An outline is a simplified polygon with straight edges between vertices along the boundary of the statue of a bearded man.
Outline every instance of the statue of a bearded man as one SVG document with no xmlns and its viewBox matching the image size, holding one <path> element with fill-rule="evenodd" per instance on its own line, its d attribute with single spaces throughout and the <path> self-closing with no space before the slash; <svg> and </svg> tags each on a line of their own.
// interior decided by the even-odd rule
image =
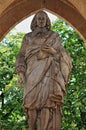
<svg viewBox="0 0 86 130">
<path fill-rule="evenodd" d="M 32 21 L 31 26 L 32 32 L 29 33 L 24 36 L 22 43 L 21 48 L 17 57 L 16 62 L 15 71 L 18 73 L 19 77 L 18 81 L 21 85 L 24 79 L 24 93 L 23 106 L 27 116 L 30 130 L 60 130 L 61 128 L 61 106 L 63 103 L 63 97 L 65 94 L 68 81 L 70 73 L 72 66 L 70 55 L 68 53 L 62 45 L 59 37 L 57 33 L 50 30 L 51 25 L 50 20 L 47 14 L 43 11 L 39 11 L 34 17 Z"/>
</svg>

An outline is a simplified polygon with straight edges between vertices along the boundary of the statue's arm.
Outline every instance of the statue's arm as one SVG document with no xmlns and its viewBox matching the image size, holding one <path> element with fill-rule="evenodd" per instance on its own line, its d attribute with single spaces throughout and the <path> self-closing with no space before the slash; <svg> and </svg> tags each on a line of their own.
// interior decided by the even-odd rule
<svg viewBox="0 0 86 130">
<path fill-rule="evenodd" d="M 23 84 L 21 83 L 25 81 L 25 77 L 26 67 L 25 55 L 27 46 L 27 43 L 28 39 L 27 41 L 28 37 L 27 35 L 29 34 L 26 34 L 23 39 L 22 42 L 21 47 L 16 59 L 15 67 L 15 71 L 19 76 L 18 81 L 19 85 Z"/>
<path fill-rule="evenodd" d="M 18 74 L 23 73 L 24 74 L 26 70 L 25 56 L 26 48 L 27 44 L 26 35 L 25 35 L 22 41 L 21 47 L 16 59 L 15 68 L 15 72 Z"/>
</svg>

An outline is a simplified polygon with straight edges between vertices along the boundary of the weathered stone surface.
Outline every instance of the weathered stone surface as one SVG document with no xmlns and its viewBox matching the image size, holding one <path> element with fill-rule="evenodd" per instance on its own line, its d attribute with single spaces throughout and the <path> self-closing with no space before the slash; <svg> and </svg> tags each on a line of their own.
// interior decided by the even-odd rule
<svg viewBox="0 0 86 130">
<path fill-rule="evenodd" d="M 32 21 L 31 26 L 32 32 L 29 33 L 25 35 L 22 44 L 20 51 L 17 57 L 15 69 L 19 76 L 18 82 L 21 84 L 24 79 L 24 94 L 23 107 L 26 113 L 28 120 L 30 130 L 35 130 L 36 125 L 37 126 L 37 130 L 60 130 L 61 126 L 61 105 L 63 104 L 64 100 L 63 100 L 65 92 L 66 92 L 66 88 L 71 70 L 72 66 L 71 59 L 69 54 L 61 44 L 60 38 L 59 38 L 58 34 L 50 30 L 51 25 L 50 20 L 46 13 L 42 11 L 39 11 L 34 17 Z"/>
</svg>

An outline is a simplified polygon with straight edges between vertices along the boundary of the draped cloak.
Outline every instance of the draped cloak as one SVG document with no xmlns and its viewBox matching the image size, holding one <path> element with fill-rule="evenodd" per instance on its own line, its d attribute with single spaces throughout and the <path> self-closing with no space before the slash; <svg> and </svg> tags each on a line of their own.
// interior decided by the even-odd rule
<svg viewBox="0 0 86 130">
<path fill-rule="evenodd" d="M 32 32 L 25 35 L 25 36 L 23 40 L 21 48 L 16 60 L 16 62 L 15 71 L 18 73 L 22 72 L 25 76 L 24 94 L 24 98 L 23 103 L 24 109 L 40 109 L 44 107 L 50 108 L 54 108 L 58 105 L 61 105 L 63 102 L 63 97 L 66 91 L 66 87 L 68 82 L 69 76 L 71 69 L 72 65 L 70 56 L 63 46 L 62 47 L 60 39 L 58 35 L 58 34 L 52 31 L 50 31 L 46 33 L 48 34 L 40 35 L 42 34 L 37 34 L 37 35 L 33 37 Z M 41 48 L 44 45 L 54 49 L 57 52 L 54 54 L 49 53 L 51 52 L 42 51 Z"/>
</svg>

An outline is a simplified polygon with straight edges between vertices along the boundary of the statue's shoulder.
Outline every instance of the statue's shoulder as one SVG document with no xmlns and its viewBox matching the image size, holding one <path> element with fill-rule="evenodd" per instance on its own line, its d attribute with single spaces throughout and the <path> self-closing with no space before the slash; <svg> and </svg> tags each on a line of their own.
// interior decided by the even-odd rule
<svg viewBox="0 0 86 130">
<path fill-rule="evenodd" d="M 56 32 L 52 30 L 50 30 L 50 33 L 56 36 L 59 36 L 58 32 Z"/>
<path fill-rule="evenodd" d="M 25 34 L 23 38 L 23 43 L 29 43 L 31 35 L 32 35 L 32 32 L 28 32 L 30 33 Z"/>
<path fill-rule="evenodd" d="M 31 37 L 32 33 L 33 32 L 30 32 L 24 35 L 25 40 L 26 39 Z"/>
<path fill-rule="evenodd" d="M 26 44 L 28 44 L 30 39 L 31 33 L 32 32 L 25 34 L 22 40 L 23 45 Z"/>
</svg>

